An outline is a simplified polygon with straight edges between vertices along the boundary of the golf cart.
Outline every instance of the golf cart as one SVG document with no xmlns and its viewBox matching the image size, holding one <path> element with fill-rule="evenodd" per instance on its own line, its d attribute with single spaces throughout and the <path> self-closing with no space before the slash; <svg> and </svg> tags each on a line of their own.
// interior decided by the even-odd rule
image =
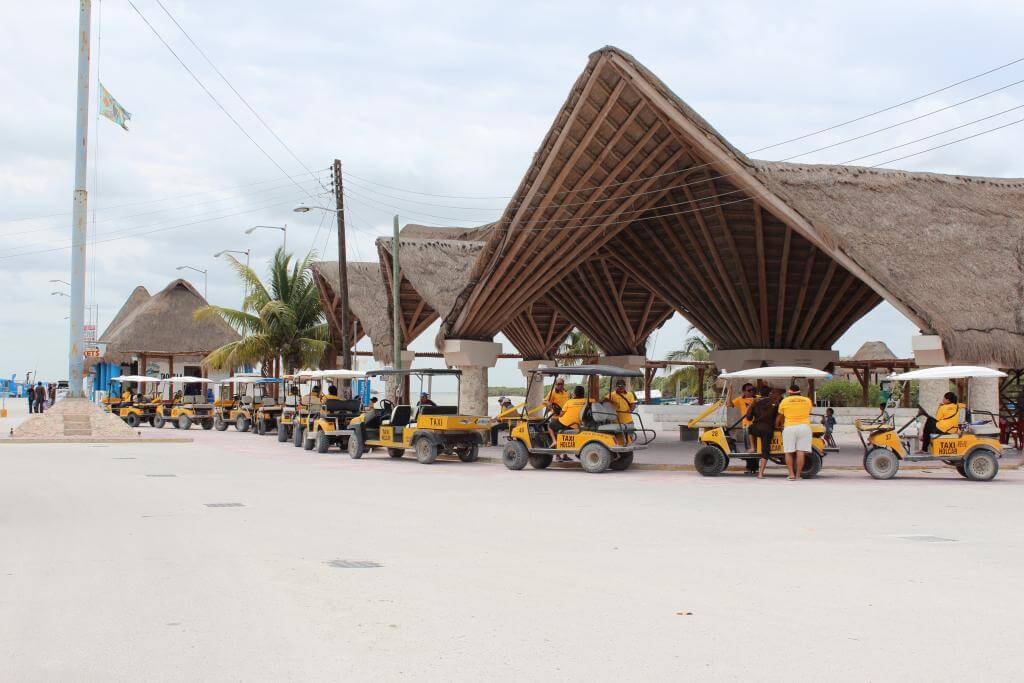
<svg viewBox="0 0 1024 683">
<path fill-rule="evenodd" d="M 337 445 L 342 449 L 348 449 L 352 433 L 349 423 L 362 414 L 360 399 L 322 398 L 317 413 L 307 418 L 304 433 L 304 448 L 310 451 L 314 446 L 319 453 L 327 453 L 331 445 Z M 365 372 L 342 369 L 332 369 L 313 372 L 311 377 L 324 385 L 332 385 L 336 387 L 341 380 L 361 379 L 367 377 Z"/>
<path fill-rule="evenodd" d="M 199 384 L 200 386 L 212 383 L 209 379 L 199 377 L 182 376 L 159 380 L 159 385 L 168 387 L 171 396 L 156 405 L 151 425 L 156 428 L 161 428 L 169 421 L 175 428 L 187 430 L 195 423 L 201 425 L 204 430 L 210 430 L 214 425 L 213 406 L 206 402 L 205 394 L 183 394 L 178 398 L 175 388 L 181 386 Z"/>
<path fill-rule="evenodd" d="M 283 396 L 280 412 L 277 416 L 277 441 L 286 442 L 292 439 L 299 412 L 302 407 L 301 389 L 303 384 L 309 381 L 316 371 L 307 370 L 291 375 L 287 375 L 282 378 L 282 388 Z"/>
<path fill-rule="evenodd" d="M 747 461 L 748 471 L 754 471 L 754 463 L 760 463 L 761 457 L 760 439 L 754 440 L 752 449 L 747 447 L 746 431 L 741 425 L 745 415 L 729 415 L 731 400 L 730 382 L 726 380 L 720 398 L 700 414 L 688 422 L 688 427 L 699 431 L 698 440 L 701 444 L 695 453 L 694 464 L 696 471 L 705 476 L 717 476 L 726 470 L 732 457 Z M 799 379 L 830 379 L 833 375 L 821 370 L 796 366 L 767 366 L 735 372 L 726 372 L 719 375 L 719 379 L 755 383 L 759 380 L 782 382 L 787 386 Z M 812 451 L 806 454 L 800 478 L 809 479 L 820 473 L 825 455 L 824 428 L 821 424 L 812 424 Z M 785 464 L 781 429 L 776 429 L 771 442 L 769 460 L 776 464 Z"/>
<path fill-rule="evenodd" d="M 546 377 L 571 376 L 586 378 L 588 393 L 580 418 L 580 428 L 558 432 L 556 441 L 552 444 L 548 429 L 549 415 L 546 410 L 540 416 L 524 405 L 511 430 L 502 454 L 503 463 L 511 470 L 522 470 L 528 462 L 535 469 L 546 469 L 557 455 L 567 455 L 577 458 L 586 472 L 595 473 L 626 470 L 632 463 L 635 451 L 644 448 L 655 439 L 655 432 L 644 428 L 637 412 L 632 413 L 633 423 L 622 423 L 614 405 L 590 394 L 591 385 L 599 385 L 600 377 L 643 378 L 642 372 L 602 365 L 559 366 L 543 367 L 531 372 L 527 390 L 527 396 L 534 382 L 543 382 Z"/>
<path fill-rule="evenodd" d="M 478 450 L 491 426 L 490 418 L 460 415 L 459 406 L 432 406 L 394 405 L 384 398 L 373 410 L 363 413 L 348 423 L 352 434 L 348 439 L 347 448 L 350 457 L 358 460 L 369 447 L 384 447 L 392 458 L 401 458 L 407 449 L 414 449 L 418 461 L 423 464 L 432 464 L 440 453 L 455 454 L 464 462 L 475 462 L 478 458 Z M 367 377 L 397 377 L 413 375 L 419 378 L 422 391 L 424 377 L 453 376 L 461 381 L 461 371 L 454 369 L 382 369 L 365 373 Z"/>
<path fill-rule="evenodd" d="M 109 404 L 112 413 L 120 417 L 130 427 L 134 428 L 145 422 L 152 423 L 156 413 L 157 404 L 140 393 L 133 393 L 129 401 L 118 400 Z M 133 383 L 139 385 L 151 382 L 159 382 L 156 378 L 138 375 L 122 375 L 111 379 L 111 382 L 123 384 Z"/>
<path fill-rule="evenodd" d="M 919 427 L 917 434 L 906 434 L 907 429 L 928 415 L 921 406 L 913 419 L 897 429 L 891 416 L 871 421 L 857 421 L 858 434 L 865 448 L 864 468 L 874 479 L 890 479 L 896 475 L 900 462 L 941 462 L 954 467 L 961 476 L 974 481 L 988 481 L 997 476 L 1002 449 L 999 439 L 998 416 L 990 412 L 966 409 L 960 417 L 956 432 L 932 435 L 928 451 L 924 453 L 917 453 L 914 444 L 924 426 Z M 990 368 L 970 366 L 948 366 L 923 369 L 892 375 L 889 379 L 895 381 L 930 380 L 954 380 L 976 378 L 1006 378 L 1005 373 Z M 969 406 L 969 382 L 968 395 L 963 397 L 963 404 Z M 974 420 L 974 416 L 984 416 L 979 420 Z"/>
<path fill-rule="evenodd" d="M 236 375 L 220 382 L 220 397 L 214 402 L 214 427 L 219 431 L 226 431 L 228 424 L 233 424 L 238 432 L 248 432 L 252 426 L 255 411 L 262 403 L 272 401 L 272 398 L 264 396 L 264 385 L 279 381 L 275 378 L 267 378 L 256 375 Z"/>
</svg>

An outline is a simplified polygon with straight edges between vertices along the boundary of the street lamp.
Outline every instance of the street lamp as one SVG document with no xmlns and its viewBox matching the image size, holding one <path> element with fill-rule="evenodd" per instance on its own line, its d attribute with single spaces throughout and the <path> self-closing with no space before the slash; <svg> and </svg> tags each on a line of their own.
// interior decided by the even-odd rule
<svg viewBox="0 0 1024 683">
<path fill-rule="evenodd" d="M 344 207 L 342 193 L 336 192 L 337 209 L 318 205 L 301 205 L 294 208 L 294 212 L 301 213 L 307 213 L 314 209 L 335 214 L 337 222 L 338 266 L 339 297 L 340 311 L 340 343 L 342 354 L 342 369 L 352 369 L 351 348 L 352 344 L 349 321 L 349 300 L 347 270 L 347 263 Z M 335 161 L 335 178 L 337 184 L 341 182 L 340 162 Z"/>
<path fill-rule="evenodd" d="M 246 257 L 246 267 L 249 267 L 249 262 L 251 250 L 252 249 L 238 250 L 225 249 L 218 252 L 213 255 L 216 259 L 228 253 L 237 254 L 244 254 Z"/>
<path fill-rule="evenodd" d="M 64 292 L 60 291 L 55 291 L 51 292 L 51 295 L 57 295 L 66 297 L 71 298 L 69 297 L 71 296 Z"/>
<path fill-rule="evenodd" d="M 185 265 L 180 265 L 182 266 L 177 266 L 176 270 L 180 271 L 186 269 L 201 273 L 204 275 L 204 299 L 206 299 L 208 295 L 208 271 L 203 269 L 199 269 L 191 266 Z"/>
<path fill-rule="evenodd" d="M 47 282 L 52 283 L 56 283 L 63 284 L 70 287 L 70 283 L 67 282 L 63 280 L 57 279 L 51 279 Z"/>
<path fill-rule="evenodd" d="M 283 240 L 282 249 L 286 252 L 287 230 L 287 226 L 286 224 L 281 226 L 257 225 L 245 230 L 245 234 L 251 234 L 258 229 L 272 229 L 281 230 L 283 234 Z"/>
</svg>

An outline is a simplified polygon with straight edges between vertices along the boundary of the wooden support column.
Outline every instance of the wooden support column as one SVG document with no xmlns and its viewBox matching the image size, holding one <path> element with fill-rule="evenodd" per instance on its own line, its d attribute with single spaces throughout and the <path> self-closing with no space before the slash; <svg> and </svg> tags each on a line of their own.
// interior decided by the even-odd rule
<svg viewBox="0 0 1024 683">
<path fill-rule="evenodd" d="M 173 354 L 169 354 L 167 358 L 168 358 L 168 363 L 169 367 L 168 376 L 173 378 L 174 374 L 174 358 Z"/>
<path fill-rule="evenodd" d="M 705 398 L 705 392 L 704 387 L 706 370 L 704 366 L 698 366 L 697 370 L 698 380 L 697 392 L 698 404 L 703 405 Z"/>
<path fill-rule="evenodd" d="M 911 408 L 910 383 L 906 381 L 905 386 L 901 399 L 901 406 L 904 408 Z M 910 372 L 910 366 L 908 365 L 903 365 L 903 372 Z"/>
<path fill-rule="evenodd" d="M 815 384 L 815 380 L 812 378 L 808 378 L 808 397 L 814 402 Z"/>
<path fill-rule="evenodd" d="M 657 372 L 657 368 L 644 368 L 644 383 L 645 403 L 649 405 L 651 402 L 651 392 L 653 376 Z"/>
</svg>

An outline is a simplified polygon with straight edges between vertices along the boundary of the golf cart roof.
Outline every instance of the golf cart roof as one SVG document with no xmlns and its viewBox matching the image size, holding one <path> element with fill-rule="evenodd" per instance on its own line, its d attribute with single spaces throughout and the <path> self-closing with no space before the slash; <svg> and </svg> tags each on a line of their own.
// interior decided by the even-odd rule
<svg viewBox="0 0 1024 683">
<path fill-rule="evenodd" d="M 188 376 L 178 376 L 160 380 L 159 383 L 182 384 L 207 383 L 213 383 L 213 380 L 207 378 Z"/>
<path fill-rule="evenodd" d="M 134 382 L 138 383 L 145 382 L 159 382 L 161 379 L 152 377 L 136 375 L 122 375 L 110 379 L 111 382 Z"/>
<path fill-rule="evenodd" d="M 316 370 L 310 370 L 306 369 L 289 375 L 284 375 L 282 379 L 289 381 L 303 380 L 312 378 L 320 371 Z"/>
<path fill-rule="evenodd" d="M 563 366 L 557 366 L 541 367 L 531 372 L 538 374 L 547 375 L 584 376 L 599 375 L 613 377 L 643 377 L 642 371 L 634 370 L 630 370 L 614 366 L 593 364 L 591 365 Z"/>
<path fill-rule="evenodd" d="M 990 368 L 978 366 L 945 366 L 941 367 L 925 368 L 892 375 L 887 379 L 903 381 L 910 380 L 948 379 L 975 378 L 998 378 L 1007 377 L 1006 373 Z"/>
<path fill-rule="evenodd" d="M 728 379 L 787 379 L 796 378 L 809 379 L 831 379 L 832 375 L 825 371 L 811 368 L 796 366 L 768 366 L 739 371 L 721 373 L 718 377 Z"/>
<path fill-rule="evenodd" d="M 457 376 L 462 374 L 460 370 L 456 369 L 426 368 L 418 369 L 404 368 L 400 369 L 388 368 L 381 368 L 381 369 L 369 371 L 364 374 L 369 377 L 375 376 L 396 375 L 440 375 Z"/>
<path fill-rule="evenodd" d="M 312 379 L 361 379 L 365 377 L 367 373 L 363 371 L 359 371 L 344 369 L 329 369 L 323 370 L 310 371 L 306 376 Z"/>
<path fill-rule="evenodd" d="M 221 384 L 259 384 L 280 382 L 281 380 L 277 378 L 248 375 L 236 376 L 224 379 L 219 382 Z"/>
</svg>

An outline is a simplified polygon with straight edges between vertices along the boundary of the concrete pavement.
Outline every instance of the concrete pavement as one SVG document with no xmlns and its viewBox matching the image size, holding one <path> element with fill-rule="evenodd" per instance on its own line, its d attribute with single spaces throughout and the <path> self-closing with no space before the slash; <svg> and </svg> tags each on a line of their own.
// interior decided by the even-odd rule
<svg viewBox="0 0 1024 683">
<path fill-rule="evenodd" d="M 254 435 L 192 431 L 193 444 L 85 445 L 7 445 L 0 452 L 0 665 L 7 680 L 522 680 L 698 679 L 971 680 L 1016 677 L 1024 662 L 1012 641 L 1024 595 L 1016 576 L 1024 559 L 1024 536 L 1014 522 L 1024 486 L 1024 473 L 1005 469 L 993 483 L 975 484 L 947 472 L 912 472 L 878 483 L 859 472 L 826 471 L 818 480 L 790 483 L 777 471 L 764 482 L 734 474 L 708 480 L 689 472 L 635 471 L 597 475 L 565 470 L 511 472 L 498 465 L 445 462 L 429 466 L 375 455 L 356 462 L 337 452 L 322 456 Z"/>
</svg>

